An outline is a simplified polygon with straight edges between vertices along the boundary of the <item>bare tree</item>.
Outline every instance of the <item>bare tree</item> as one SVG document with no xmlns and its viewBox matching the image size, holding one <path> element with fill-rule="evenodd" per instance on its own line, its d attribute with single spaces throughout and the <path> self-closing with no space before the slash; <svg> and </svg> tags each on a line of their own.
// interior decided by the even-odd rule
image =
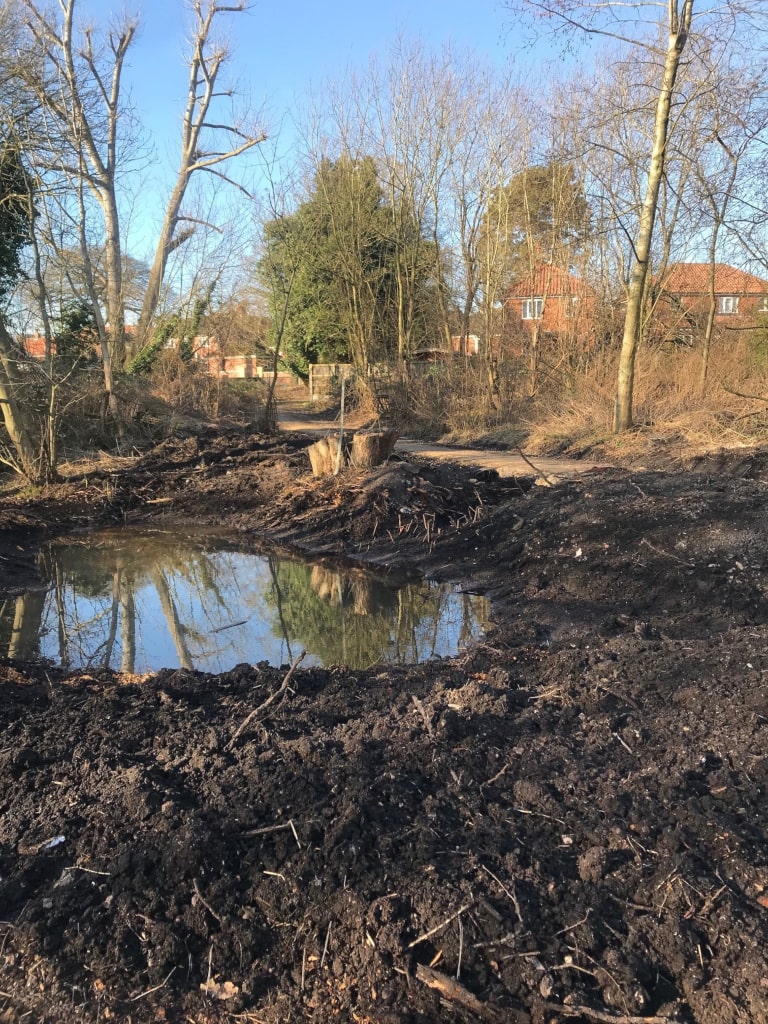
<svg viewBox="0 0 768 1024">
<path fill-rule="evenodd" d="M 120 129 L 125 123 L 121 92 L 124 63 L 138 28 L 137 20 L 125 17 L 108 29 L 103 40 L 98 39 L 92 27 L 86 27 L 78 34 L 74 22 L 77 0 L 58 0 L 60 19 L 34 0 L 22 0 L 34 52 L 41 55 L 43 64 L 34 60 L 20 64 L 18 72 L 27 88 L 35 94 L 56 127 L 56 136 L 49 139 L 50 167 L 69 177 L 75 194 L 80 196 L 80 213 L 85 214 L 84 187 L 97 202 L 103 218 L 106 289 L 105 318 L 101 340 L 106 388 L 116 415 L 117 410 L 112 377 L 112 363 L 122 366 L 125 356 L 125 322 L 122 281 L 122 247 L 117 186 L 118 173 L 121 168 Z M 86 226 L 81 215 L 82 231 Z"/>
<path fill-rule="evenodd" d="M 762 144 L 763 134 L 768 124 L 768 106 L 766 102 L 766 72 L 764 68 L 746 75 L 743 68 L 737 67 L 721 79 L 717 90 L 705 92 L 705 113 L 708 132 L 707 147 L 695 167 L 694 197 L 702 204 L 709 223 L 708 264 L 708 305 L 702 343 L 700 386 L 702 394 L 706 391 L 717 307 L 716 274 L 718 255 L 724 234 L 735 235 L 739 242 L 741 233 L 737 224 L 729 223 L 731 209 L 739 210 L 748 199 L 748 190 L 752 183 L 744 172 L 744 167 L 757 142 Z"/>
<path fill-rule="evenodd" d="M 462 73 L 462 60 L 448 51 L 436 56 L 427 54 L 420 42 L 408 46 L 399 38 L 390 51 L 387 66 L 383 69 L 371 61 L 363 90 L 358 90 L 356 112 L 363 131 L 362 147 L 377 158 L 390 221 L 390 236 L 395 251 L 393 299 L 396 311 L 398 357 L 403 362 L 412 356 L 417 319 L 426 311 L 418 309 L 418 299 L 426 273 L 437 283 L 440 279 L 443 259 L 443 247 L 437 240 L 441 203 L 452 151 L 450 106 L 456 95 L 456 83 Z"/>
<path fill-rule="evenodd" d="M 520 13 L 544 17 L 572 35 L 575 30 L 588 37 L 597 35 L 631 45 L 653 62 L 657 70 L 653 126 L 641 173 L 643 196 L 636 228 L 631 238 L 632 254 L 628 283 L 615 406 L 614 429 L 621 431 L 632 426 L 635 361 L 641 334 L 642 316 L 660 194 L 669 147 L 671 126 L 670 122 L 682 60 L 692 34 L 698 37 L 718 26 L 721 34 L 735 45 L 746 45 L 737 32 L 740 21 L 758 17 L 759 6 L 749 0 L 725 0 L 721 4 L 710 0 L 666 0 L 662 5 L 645 0 L 628 3 L 610 0 L 508 0 L 507 7 Z"/>
<path fill-rule="evenodd" d="M 215 38 L 216 23 L 223 14 L 244 12 L 247 8 L 245 0 L 232 4 L 219 3 L 215 0 L 192 0 L 192 9 L 195 19 L 189 63 L 189 77 L 186 103 L 182 121 L 181 154 L 175 183 L 169 196 L 139 319 L 137 333 L 140 345 L 148 340 L 151 323 L 156 311 L 170 254 L 192 236 L 199 221 L 183 215 L 182 208 L 190 181 L 200 172 L 208 173 L 238 189 L 243 189 L 226 171 L 225 164 L 265 140 L 266 135 L 245 120 L 216 120 L 215 106 L 233 93 L 220 80 L 230 54 L 228 47 Z"/>
<path fill-rule="evenodd" d="M 591 76 L 577 75 L 567 84 L 572 99 L 569 113 L 570 151 L 578 156 L 591 207 L 593 222 L 591 253 L 593 277 L 599 286 L 606 312 L 614 309 L 623 320 L 628 300 L 646 190 L 647 140 L 652 136 L 656 110 L 656 65 L 643 59 L 644 49 L 633 45 L 616 54 L 609 51 L 599 54 L 599 71 Z M 638 349 L 647 335 L 654 313 L 655 284 L 662 277 L 673 253 L 677 235 L 691 239 L 701 230 L 700 218 L 696 205 L 687 201 L 690 180 L 702 142 L 700 126 L 696 112 L 697 92 L 696 83 L 689 83 L 679 94 L 671 122 L 663 175 L 658 196 L 655 230 L 648 256 L 648 266 L 642 298 L 638 338 Z"/>
<path fill-rule="evenodd" d="M 429 184 L 440 170 L 435 168 L 435 134 L 440 132 L 442 88 L 445 78 L 440 60 L 427 56 L 420 44 L 408 45 L 398 38 L 392 46 L 386 64 L 372 58 L 364 72 L 350 74 L 337 82 L 327 82 L 320 101 L 309 113 L 304 131 L 309 159 L 316 167 L 328 153 L 337 153 L 358 163 L 373 160 L 381 192 L 383 215 L 378 230 L 388 242 L 392 255 L 388 285 L 393 322 L 392 339 L 387 345 L 403 364 L 413 354 L 416 325 L 425 312 L 418 302 L 426 274 L 435 275 L 436 254 L 427 225 L 435 212 L 429 201 L 435 190 Z"/>
<path fill-rule="evenodd" d="M 21 0 L 34 45 L 32 53 L 41 55 L 42 61 L 29 57 L 24 72 L 27 87 L 35 91 L 58 131 L 48 142 L 50 166 L 69 176 L 75 195 L 81 182 L 102 210 L 104 234 L 101 257 L 106 284 L 105 319 L 109 336 L 102 339 L 107 377 L 111 362 L 119 370 L 125 362 L 124 261 L 119 212 L 119 177 L 126 170 L 130 140 L 125 135 L 127 110 L 121 94 L 124 63 L 139 26 L 135 20 L 123 17 L 99 39 L 93 27 L 75 28 L 76 0 L 58 0 L 60 18 L 35 0 Z M 139 316 L 139 340 L 146 339 L 160 296 L 170 254 L 192 236 L 197 226 L 211 226 L 201 218 L 186 218 L 181 210 L 190 183 L 198 172 L 206 172 L 239 189 L 243 189 L 222 167 L 257 144 L 265 136 L 232 112 L 219 114 L 217 109 L 231 100 L 232 91 L 221 79 L 230 54 L 228 48 L 214 37 L 221 16 L 246 11 L 246 3 L 225 4 L 210 0 L 194 0 L 191 6 L 194 17 L 187 98 L 182 123 L 181 158 L 175 182 L 171 189 Z M 81 207 L 86 213 L 87 196 L 82 196 Z"/>
<path fill-rule="evenodd" d="M 0 8 L 0 413 L 10 445 L 0 446 L 0 462 L 9 465 L 35 484 L 47 481 L 52 475 L 51 460 L 42 456 L 41 447 L 43 442 L 29 397 L 30 382 L 25 372 L 23 351 L 10 334 L 7 324 L 7 304 L 16 284 L 23 273 L 22 255 L 32 240 L 33 211 L 32 178 L 16 133 L 16 122 L 25 113 L 26 97 L 21 100 L 13 86 L 13 68 L 21 30 L 18 7 L 9 3 Z"/>
<path fill-rule="evenodd" d="M 463 350 L 467 351 L 469 334 L 478 332 L 491 405 L 499 406 L 499 386 L 497 369 L 498 345 L 506 303 L 505 291 L 511 276 L 506 256 L 511 238 L 511 227 L 506 205 L 496 201 L 509 180 L 525 166 L 530 150 L 525 113 L 531 97 L 505 74 L 497 75 L 467 59 L 448 102 L 450 111 L 451 141 L 449 167 L 441 210 L 450 227 L 446 234 L 453 253 L 454 287 L 460 311 L 460 332 Z"/>
<path fill-rule="evenodd" d="M 416 339 L 450 347 L 456 330 L 465 340 L 478 326 L 478 313 L 482 310 L 482 350 L 488 371 L 489 393 L 493 401 L 497 388 L 492 366 L 501 305 L 500 290 L 493 278 L 498 263 L 488 263 L 488 246 L 483 247 L 485 214 L 492 195 L 522 163 L 521 130 L 525 105 L 511 77 L 483 66 L 476 55 L 447 48 L 436 54 L 428 52 L 422 42 L 407 43 L 398 37 L 388 52 L 386 62 L 370 61 L 365 71 L 327 89 L 331 111 L 320 123 L 330 126 L 331 136 L 342 150 L 375 157 L 389 217 L 389 235 L 396 254 L 392 303 L 396 315 L 397 353 L 402 362 L 412 356 Z M 428 309 L 423 304 L 425 271 L 430 279 Z"/>
<path fill-rule="evenodd" d="M 35 442 L 29 418 L 25 413 L 22 401 L 23 393 L 23 379 L 20 372 L 20 354 L 3 321 L 0 316 L 0 409 L 2 413 L 4 425 L 17 459 L 11 459 L 0 454 L 0 461 L 21 473 L 32 482 L 44 482 L 45 476 L 40 474 L 39 446 Z"/>
</svg>

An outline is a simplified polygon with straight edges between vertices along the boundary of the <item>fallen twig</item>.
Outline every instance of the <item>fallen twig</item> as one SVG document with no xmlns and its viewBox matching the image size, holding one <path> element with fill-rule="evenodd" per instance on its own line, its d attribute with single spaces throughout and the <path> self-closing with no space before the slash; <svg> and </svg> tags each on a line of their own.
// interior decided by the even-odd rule
<svg viewBox="0 0 768 1024">
<path fill-rule="evenodd" d="M 665 551 L 662 549 L 655 546 L 645 538 L 641 538 L 639 544 L 646 547 L 655 553 L 663 557 L 671 559 L 687 567 L 691 568 L 695 567 L 695 563 L 682 559 L 670 552 Z"/>
<path fill-rule="evenodd" d="M 235 732 L 227 744 L 224 749 L 227 751 L 231 750 L 239 737 L 248 726 L 253 718 L 265 710 L 279 697 L 285 694 L 290 680 L 295 670 L 303 659 L 306 657 L 306 651 L 303 651 L 295 658 L 282 682 L 280 687 L 261 704 L 249 713 Z"/>
<path fill-rule="evenodd" d="M 473 899 L 470 903 L 463 906 L 458 911 L 436 926 L 427 932 L 419 936 L 406 947 L 410 949 L 427 940 L 445 928 L 449 924 L 473 906 L 477 902 Z"/>
<path fill-rule="evenodd" d="M 223 923 L 222 918 L 211 906 L 206 900 L 201 893 L 197 879 L 193 879 L 193 888 L 195 895 L 202 905 L 220 925 Z"/>
<path fill-rule="evenodd" d="M 460 979 L 464 942 L 463 925 L 461 915 L 458 919 L 459 929 L 459 946 L 457 959 L 456 980 Z"/>
<path fill-rule="evenodd" d="M 320 965 L 321 969 L 324 966 L 329 944 L 331 932 L 332 922 L 329 922 L 322 954 Z"/>
<path fill-rule="evenodd" d="M 419 712 L 425 724 L 428 733 L 431 738 L 435 735 L 430 721 L 428 717 L 422 702 L 415 694 L 411 694 L 411 698 L 414 705 Z"/>
<path fill-rule="evenodd" d="M 177 968 L 174 966 L 161 983 L 136 995 L 129 998 L 129 1002 L 137 1001 L 149 995 L 162 989 L 167 983 L 170 978 Z"/>
<path fill-rule="evenodd" d="M 244 838 L 250 838 L 282 831 L 291 830 L 300 849 L 302 848 L 293 820 L 292 819 L 286 822 L 259 828 L 246 830 L 240 833 L 240 836 Z M 306 824 L 318 821 L 320 819 L 307 819 L 299 824 Z"/>
<path fill-rule="evenodd" d="M 302 850 L 302 845 L 299 839 L 296 829 L 292 820 L 289 820 L 288 824 L 293 834 L 295 840 L 299 849 Z"/>
<path fill-rule="evenodd" d="M 419 964 L 416 967 L 416 978 L 428 987 L 438 990 L 444 999 L 459 1005 L 492 1024 L 530 1024 L 531 1016 L 527 1011 L 513 1007 L 498 1008 L 482 1001 L 455 980 L 427 966 Z"/>
<path fill-rule="evenodd" d="M 564 934 L 574 930 L 587 922 L 591 912 L 591 908 L 588 908 L 586 913 L 583 918 L 571 925 L 554 933 L 554 937 Z"/>
<path fill-rule="evenodd" d="M 623 739 L 619 733 L 614 731 L 612 734 L 617 741 L 621 744 L 628 753 L 634 755 L 634 751 L 632 749 Z"/>
<path fill-rule="evenodd" d="M 547 1002 L 539 1005 L 546 1010 L 570 1017 L 586 1016 L 594 1020 L 608 1024 L 670 1024 L 673 1018 L 656 1016 L 643 1016 L 616 1014 L 591 1008 L 586 1006 L 572 1005 L 566 1005 Z"/>
<path fill-rule="evenodd" d="M 521 912 L 519 901 L 514 890 L 510 891 L 493 872 L 484 865 L 480 864 L 484 871 L 496 882 L 511 901 L 514 907 L 519 923 L 525 928 L 525 924 Z"/>
<path fill-rule="evenodd" d="M 548 474 L 539 468 L 528 458 L 519 446 L 515 451 L 531 469 L 535 472 L 537 476 L 544 480 L 550 486 L 557 481 L 557 477 Z"/>
<path fill-rule="evenodd" d="M 489 786 L 499 779 L 511 766 L 513 762 L 507 762 L 497 773 L 485 782 L 480 784 L 481 791 L 484 787 Z"/>
</svg>

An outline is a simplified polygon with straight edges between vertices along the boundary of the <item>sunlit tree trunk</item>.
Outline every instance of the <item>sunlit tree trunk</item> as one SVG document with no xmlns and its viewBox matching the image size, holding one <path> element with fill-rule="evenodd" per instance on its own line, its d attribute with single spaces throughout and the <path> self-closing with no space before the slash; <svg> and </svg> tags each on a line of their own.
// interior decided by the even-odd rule
<svg viewBox="0 0 768 1024">
<path fill-rule="evenodd" d="M 614 426 L 616 433 L 631 428 L 633 420 L 634 371 L 642 318 L 643 303 L 660 188 L 664 171 L 671 105 L 682 54 L 688 39 L 693 9 L 693 0 L 668 0 L 669 32 L 665 63 L 656 104 L 652 149 L 645 192 L 634 249 L 634 258 L 630 276 L 618 373 Z"/>
</svg>

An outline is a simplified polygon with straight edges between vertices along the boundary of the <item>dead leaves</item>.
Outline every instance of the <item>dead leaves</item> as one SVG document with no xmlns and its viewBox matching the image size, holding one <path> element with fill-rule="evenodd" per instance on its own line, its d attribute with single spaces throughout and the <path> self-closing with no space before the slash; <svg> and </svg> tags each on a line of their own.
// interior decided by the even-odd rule
<svg viewBox="0 0 768 1024">
<path fill-rule="evenodd" d="M 200 983 L 200 989 L 213 1000 L 222 1001 L 226 1001 L 235 998 L 239 993 L 239 987 L 229 981 L 219 982 L 211 978 L 204 982 Z"/>
</svg>

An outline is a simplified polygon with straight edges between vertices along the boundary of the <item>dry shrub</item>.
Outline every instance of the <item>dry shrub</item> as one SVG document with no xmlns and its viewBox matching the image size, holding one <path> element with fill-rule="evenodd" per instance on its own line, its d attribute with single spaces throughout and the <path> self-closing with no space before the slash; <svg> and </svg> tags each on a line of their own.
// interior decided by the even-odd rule
<svg viewBox="0 0 768 1024">
<path fill-rule="evenodd" d="M 724 447 L 738 447 L 764 441 L 768 427 L 768 361 L 746 335 L 731 335 L 713 342 L 706 388 L 701 387 L 702 353 L 700 347 L 643 347 L 638 353 L 635 372 L 634 413 L 635 431 L 613 438 L 612 429 L 619 352 L 611 350 L 596 354 L 587 370 L 571 378 L 571 386 L 543 394 L 529 410 L 529 450 L 541 453 L 579 453 L 598 444 L 619 454 L 639 454 L 650 445 L 675 444 L 689 453 Z"/>
<path fill-rule="evenodd" d="M 94 449 L 109 448 L 113 445 L 114 435 L 107 422 L 107 400 L 102 369 L 95 364 L 85 364 L 71 371 L 57 369 L 52 376 L 44 365 L 32 365 L 27 375 L 24 399 L 26 408 L 37 410 L 38 432 L 42 435 L 46 430 L 51 407 L 51 385 L 55 385 L 55 431 L 58 450 L 62 457 Z M 34 396 L 33 380 L 38 385 Z"/>
<path fill-rule="evenodd" d="M 212 419 L 218 419 L 222 387 L 220 379 L 207 373 L 205 368 L 194 363 L 184 363 L 175 352 L 167 352 L 158 360 L 148 381 L 149 389 L 153 396 L 160 399 L 170 407 L 187 416 L 202 416 Z"/>
<path fill-rule="evenodd" d="M 768 366 L 756 357 L 748 336 L 735 335 L 713 341 L 706 387 L 701 384 L 702 352 L 698 349 L 663 350 L 642 353 L 638 361 L 636 404 L 636 422 L 650 426 L 655 433 L 675 434 L 692 450 L 706 450 L 716 447 L 736 447 L 765 441 L 768 407 Z"/>
<path fill-rule="evenodd" d="M 231 380 L 208 374 L 204 365 L 183 362 L 175 352 L 167 352 L 158 362 L 148 383 L 150 394 L 166 403 L 175 413 L 192 418 L 202 417 L 214 421 L 225 419 L 249 424 L 261 420 L 267 398 L 267 388 L 262 381 Z"/>
<path fill-rule="evenodd" d="M 539 401 L 529 412 L 525 449 L 532 453 L 555 455 L 582 450 L 600 442 L 611 432 L 614 402 L 596 389 L 588 387 L 586 380 L 582 386 L 577 385 L 566 395 Z"/>
<path fill-rule="evenodd" d="M 127 444 L 143 445 L 168 437 L 178 430 L 195 431 L 215 421 L 223 421 L 252 424 L 261 422 L 266 404 L 266 388 L 261 381 L 230 380 L 213 377 L 196 365 L 186 365 L 177 358 L 162 358 L 153 374 L 149 376 L 120 375 L 114 383 L 122 421 L 120 449 Z M 108 408 L 103 376 L 100 368 L 92 368 L 72 382 L 62 394 L 62 410 L 58 430 L 62 451 L 71 454 L 96 449 L 113 450 L 118 432 Z"/>
<path fill-rule="evenodd" d="M 358 375 L 354 375 L 345 382 L 345 409 L 356 414 L 359 419 L 365 420 L 377 418 L 385 411 L 389 404 L 390 382 L 388 374 L 381 380 L 374 379 L 367 381 Z M 333 407 L 337 409 L 341 393 L 339 388 L 334 388 L 333 397 Z"/>
<path fill-rule="evenodd" d="M 389 418 L 401 428 L 423 437 L 436 438 L 448 434 L 453 437 L 476 437 L 510 421 L 514 417 L 519 377 L 514 364 L 504 364 L 497 369 L 493 387 L 486 366 L 481 360 L 459 358 L 443 362 L 412 364 L 409 374 L 390 387 Z"/>
<path fill-rule="evenodd" d="M 524 438 L 524 447 L 532 453 L 580 455 L 597 448 L 607 455 L 633 458 L 660 447 L 687 453 L 762 443 L 768 436 L 768 340 L 759 332 L 727 332 L 713 338 L 706 388 L 701 387 L 702 347 L 644 345 L 638 353 L 635 374 L 634 414 L 635 430 L 614 436 L 613 423 L 619 352 L 618 342 L 581 354 L 580 359 L 547 359 L 558 354 L 542 352 L 536 396 L 528 397 L 529 378 L 523 361 L 509 360 L 498 368 L 497 391 L 492 390 L 483 360 L 459 358 L 434 364 L 415 364 L 405 378 L 398 379 L 394 371 L 388 387 L 390 420 L 397 428 L 428 439 L 444 438 L 458 443 L 474 441 L 515 448 Z"/>
</svg>

